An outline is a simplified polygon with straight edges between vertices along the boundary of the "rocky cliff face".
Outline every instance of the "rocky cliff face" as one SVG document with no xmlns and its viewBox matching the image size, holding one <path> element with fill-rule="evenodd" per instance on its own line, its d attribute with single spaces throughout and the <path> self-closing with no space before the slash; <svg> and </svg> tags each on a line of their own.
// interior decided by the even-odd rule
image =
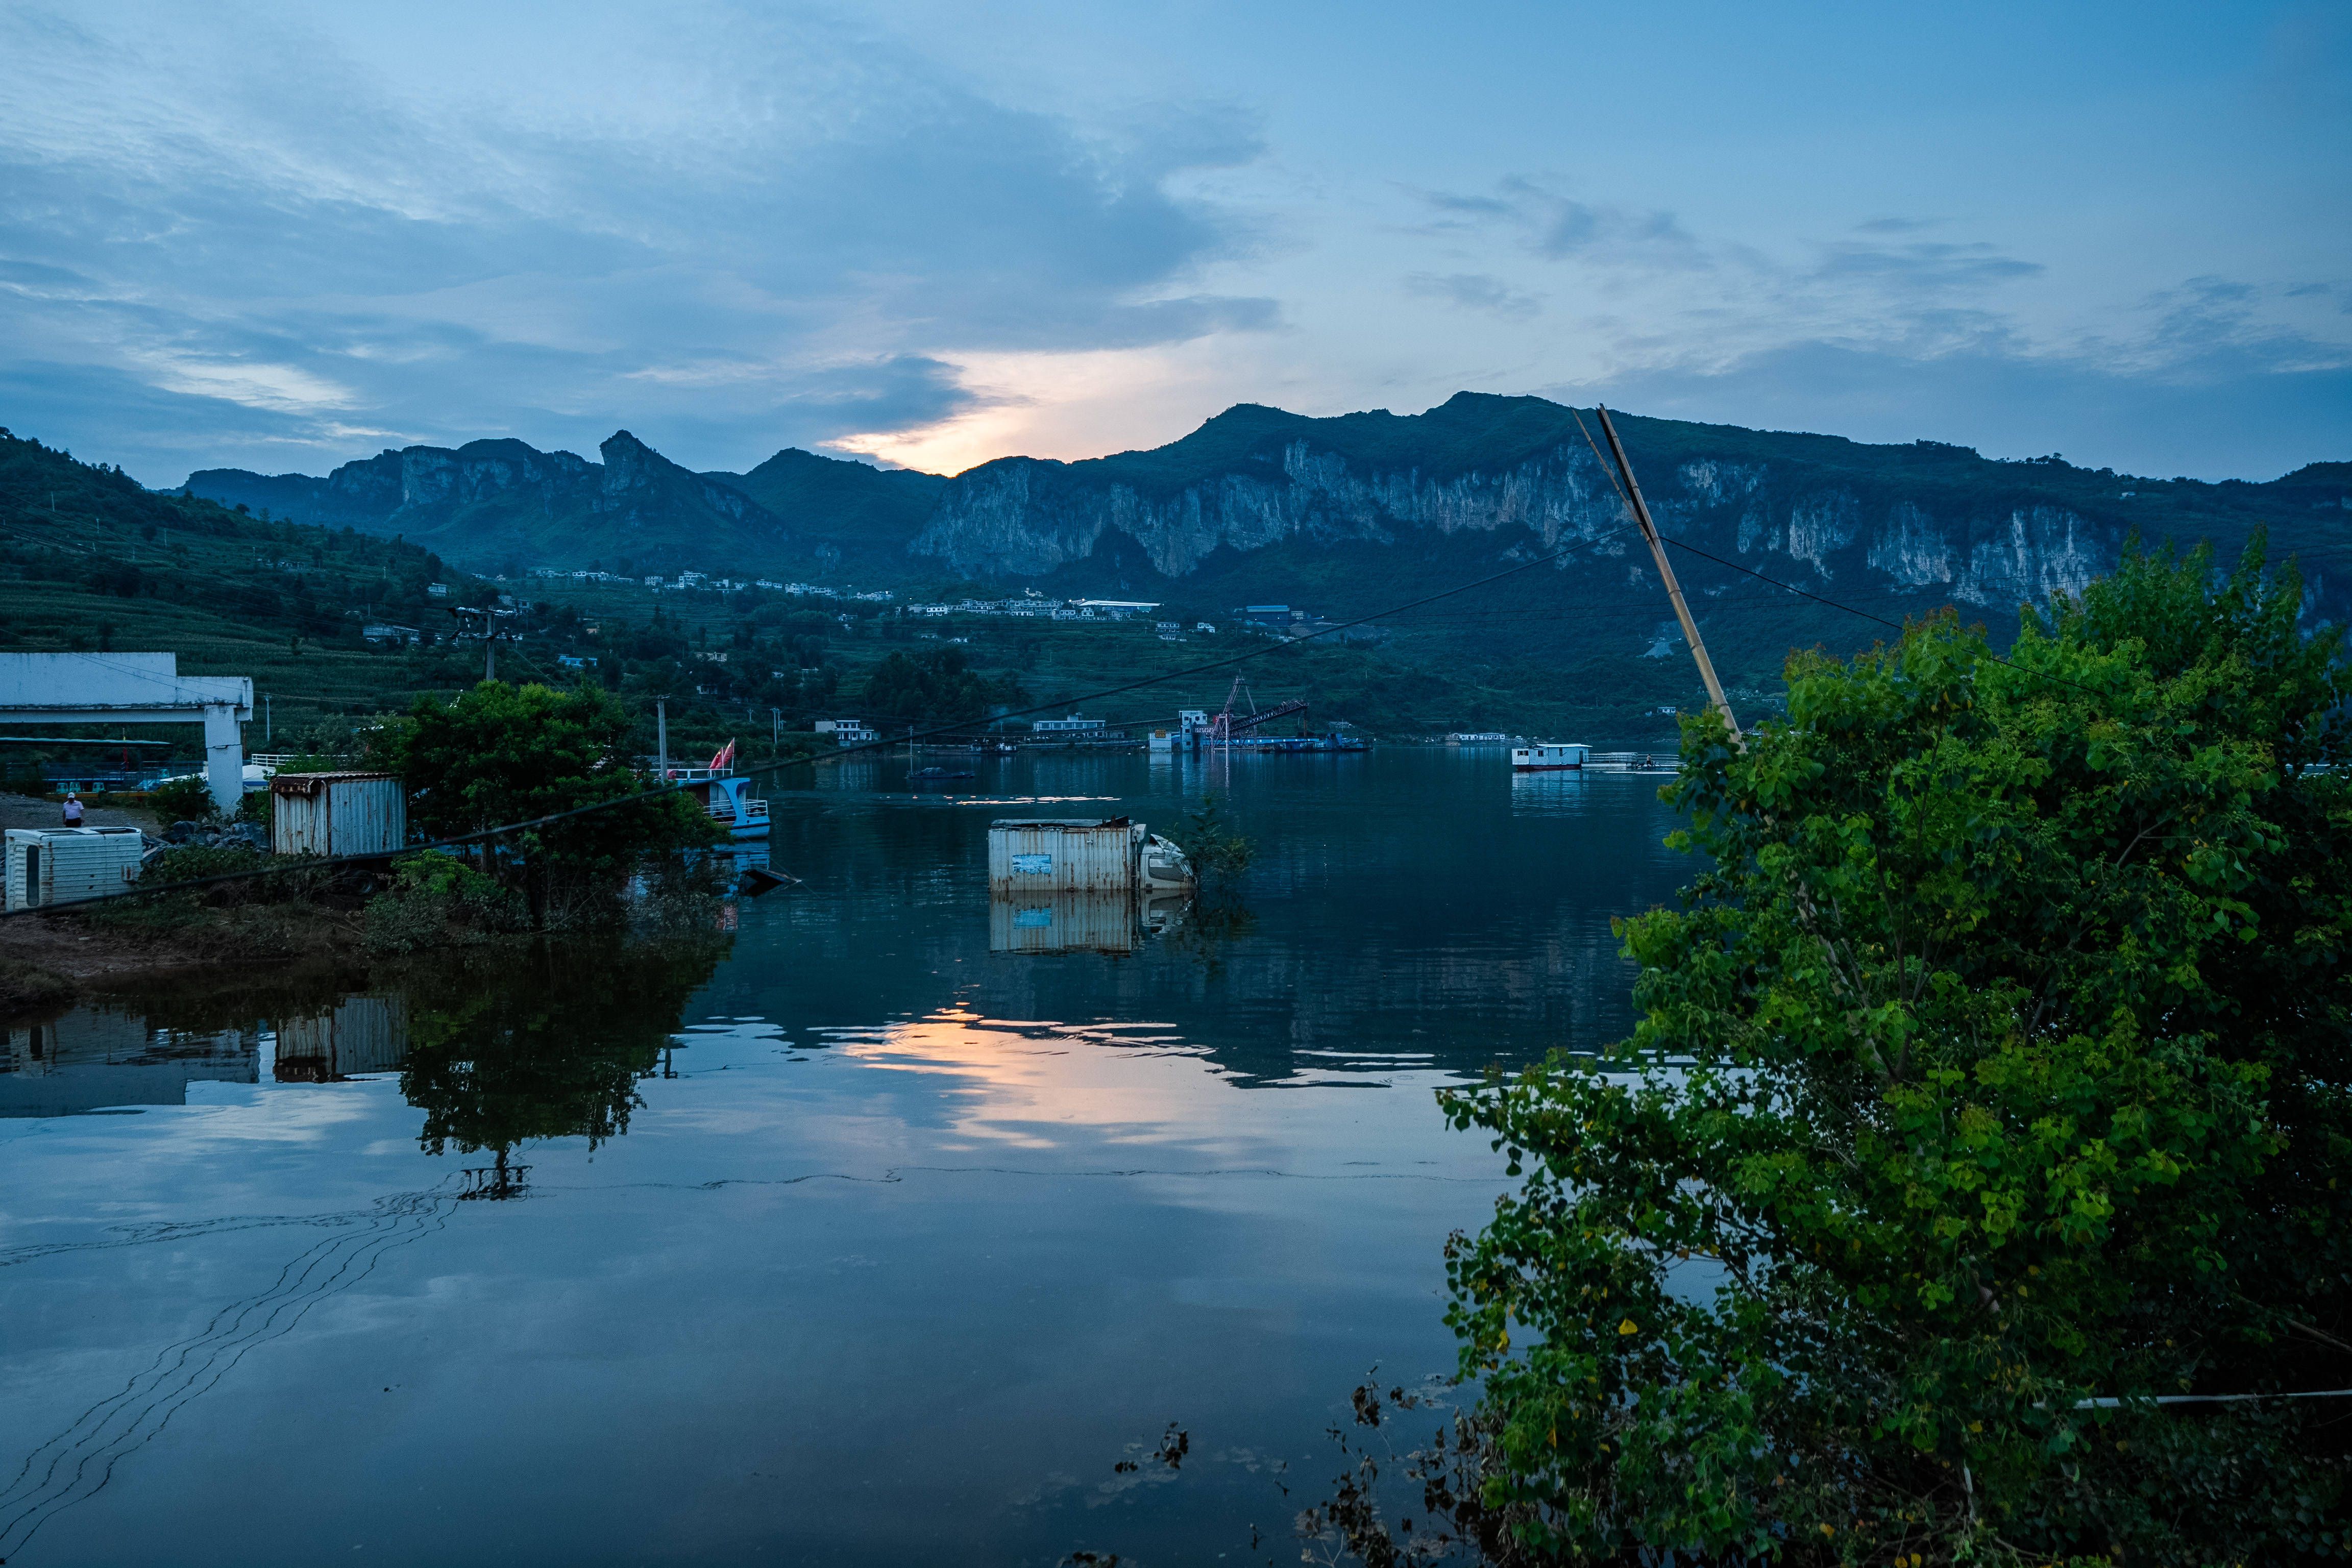
<svg viewBox="0 0 2352 1568">
<path fill-rule="evenodd" d="M 404 535 L 459 562 L 487 566 L 509 555 L 532 564 L 573 565 L 624 559 L 653 569 L 684 565 L 755 573 L 780 569 L 791 553 L 792 533 L 772 512 L 722 478 L 694 473 L 661 456 L 625 430 L 601 444 L 601 465 L 565 451 L 542 452 L 517 439 L 482 440 L 454 449 L 415 446 L 341 465 L 322 479 L 299 475 L 266 477 L 236 470 L 205 470 L 190 476 L 189 489 L 226 504 L 244 503 L 289 519 Z"/>
<path fill-rule="evenodd" d="M 1113 531 L 1133 540 L 1160 574 L 1181 580 L 1221 547 L 1249 552 L 1288 542 L 1394 543 L 1415 533 L 1492 535 L 1501 543 L 1590 561 L 1643 548 L 1596 458 L 1582 443 L 1557 443 L 1507 464 L 1439 474 L 1419 466 L 1381 467 L 1297 437 L 1251 461 L 1157 495 L 1107 470 L 1015 458 L 984 465 L 951 481 L 913 549 L 972 576 L 1040 576 L 1089 557 Z M 1946 485 L 1906 489 L 1879 478 L 1828 482 L 1818 465 L 1707 456 L 1643 469 L 1645 495 L 1665 531 L 1769 574 L 1812 584 L 1855 582 L 1933 590 L 1970 605 L 2007 606 L 2080 586 L 2115 563 L 2128 524 L 2044 502 L 1952 496 Z"/>
<path fill-rule="evenodd" d="M 740 491 L 671 462 L 624 429 L 604 442 L 599 449 L 604 460 L 588 509 L 634 531 L 685 523 L 716 526 L 731 534 L 739 525 L 769 536 L 778 545 L 786 536 L 781 521 Z M 583 471 L 596 471 L 582 463 Z"/>
<path fill-rule="evenodd" d="M 1074 463 L 1006 458 L 946 480 L 786 450 L 748 473 L 692 473 L 622 430 L 601 446 L 602 463 L 506 439 L 383 452 L 317 478 L 211 469 L 190 478 L 196 493 L 300 520 L 404 535 L 463 564 L 689 566 L 739 574 L 845 576 L 863 587 L 929 587 L 950 576 L 991 580 L 1091 575 L 1171 597 L 1188 578 L 1256 598 L 1313 593 L 1324 605 L 1378 606 L 1415 572 L 1474 574 L 1476 563 L 1563 552 L 1561 586 L 1615 594 L 1648 564 L 1574 410 L 1545 400 L 1463 394 L 1419 416 L 1376 411 L 1320 419 L 1241 405 L 1166 447 Z M 1618 422 L 1654 510 L 1669 533 L 1725 562 L 1850 603 L 1892 595 L 1891 619 L 1928 600 L 1983 607 L 1991 621 L 2016 604 L 2078 587 L 2113 565 L 2126 536 L 2212 541 L 2229 557 L 2257 523 L 2272 527 L 2275 552 L 2304 548 L 2321 613 L 2345 616 L 2352 601 L 2316 568 L 2340 557 L 2352 516 L 2352 464 L 2320 463 L 2268 484 L 2152 481 L 2050 461 L 2000 462 L 1936 442 L 1870 447 L 1833 437 L 1619 416 Z M 1678 566 L 1700 595 L 1741 580 L 1737 573 L 1694 557 Z"/>
<path fill-rule="evenodd" d="M 598 489 L 597 467 L 569 452 L 542 453 L 517 440 L 483 440 L 455 450 L 421 447 L 385 451 L 374 458 L 343 464 L 317 484 L 318 521 L 392 523 L 407 520 L 426 528 L 457 511 L 492 503 L 525 501 L 554 512 L 584 500 Z"/>
</svg>

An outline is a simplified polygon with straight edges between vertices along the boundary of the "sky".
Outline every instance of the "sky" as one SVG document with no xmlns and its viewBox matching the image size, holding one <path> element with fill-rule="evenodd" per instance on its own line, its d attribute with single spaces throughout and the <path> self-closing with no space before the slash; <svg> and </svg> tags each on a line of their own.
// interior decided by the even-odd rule
<svg viewBox="0 0 2352 1568">
<path fill-rule="evenodd" d="M 1464 388 L 1874 441 L 1938 440 L 2163 477 L 2263 479 L 2352 452 L 2352 4 L 1845 5 L 985 3 L 344 5 L 9 1 L 0 26 L 0 424 L 163 486 L 214 466 L 317 473 L 389 447 L 508 437 L 586 454 L 621 427 L 691 468 L 743 470 L 786 445 L 948 472 L 1012 453 L 1068 459 L 1163 444 L 1244 401 L 1313 414 L 1424 410 Z"/>
</svg>

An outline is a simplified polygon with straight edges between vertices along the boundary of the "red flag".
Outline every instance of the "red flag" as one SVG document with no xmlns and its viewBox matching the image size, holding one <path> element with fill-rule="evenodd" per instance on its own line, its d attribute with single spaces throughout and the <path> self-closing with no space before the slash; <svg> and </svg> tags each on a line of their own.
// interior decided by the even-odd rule
<svg viewBox="0 0 2352 1568">
<path fill-rule="evenodd" d="M 710 769 L 716 770 L 727 767 L 730 764 L 736 752 L 736 743 L 732 738 L 713 758 L 709 765 Z"/>
</svg>

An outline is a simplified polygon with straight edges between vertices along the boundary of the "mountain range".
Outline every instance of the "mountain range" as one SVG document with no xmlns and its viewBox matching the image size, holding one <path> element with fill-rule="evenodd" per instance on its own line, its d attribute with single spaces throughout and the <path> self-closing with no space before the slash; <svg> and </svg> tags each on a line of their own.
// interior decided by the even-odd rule
<svg viewBox="0 0 2352 1568">
<path fill-rule="evenodd" d="M 1592 416 L 1545 399 L 1464 393 L 1419 416 L 1376 411 L 1318 418 L 1243 404 L 1169 446 L 1075 462 L 1006 457 L 948 478 L 784 450 L 746 473 L 688 471 L 623 431 L 602 444 L 600 463 L 507 439 L 389 450 L 317 477 L 204 469 L 186 482 L 197 496 L 409 540 L 485 572 L 522 564 L 656 571 L 683 567 L 930 592 L 981 583 L 1145 595 L 1208 609 L 1276 599 L 1352 615 L 1536 557 L 1556 557 L 1496 593 L 1437 616 L 1534 655 L 1610 626 L 1618 647 L 1654 644 L 1663 603 L 1641 588 L 1651 568 L 1591 443 Z M 2352 462 L 2318 462 L 2268 483 L 2136 478 L 2049 458 L 2002 461 L 1935 440 L 1896 445 L 1616 415 L 1618 425 L 1661 529 L 1695 548 L 1677 567 L 1696 598 L 1764 670 L 1795 640 L 1853 641 L 1817 604 L 1756 583 L 1757 573 L 1898 625 L 1906 613 L 1949 602 L 2000 621 L 2021 602 L 2074 588 L 2112 566 L 2127 538 L 2210 540 L 2231 560 L 2255 527 L 2269 527 L 2275 553 L 2300 552 L 2316 610 L 2338 620 L 2352 610 Z M 1752 638 L 1738 626 L 1748 604 L 1767 607 Z"/>
</svg>

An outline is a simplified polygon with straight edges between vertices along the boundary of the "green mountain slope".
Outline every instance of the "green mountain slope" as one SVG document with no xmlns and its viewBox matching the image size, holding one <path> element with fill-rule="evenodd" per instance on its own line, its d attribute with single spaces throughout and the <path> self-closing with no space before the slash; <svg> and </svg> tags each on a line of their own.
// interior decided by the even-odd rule
<svg viewBox="0 0 2352 1568">
<path fill-rule="evenodd" d="M 874 587 L 898 583 L 908 575 L 908 547 L 928 520 L 947 480 L 944 477 L 913 470 L 880 470 L 865 464 L 832 458 L 788 447 L 743 475 L 715 471 L 704 477 L 738 489 L 777 517 L 794 542 L 793 560 L 811 560 L 830 576 Z"/>
<path fill-rule="evenodd" d="M 453 571 L 425 548 L 347 531 L 258 520 L 205 500 L 147 491 L 119 470 L 80 462 L 63 452 L 0 430 L 0 648 L 25 650 L 171 650 L 185 674 L 249 675 L 270 698 L 277 741 L 287 745 L 324 720 L 337 724 L 399 704 L 412 689 L 454 687 L 480 670 L 479 645 L 408 649 L 370 646 L 362 634 L 372 622 L 412 626 L 428 637 L 454 626 L 447 605 L 491 601 L 497 586 Z M 137 731 L 140 738 L 169 738 L 172 726 Z M 427 592 L 436 581 L 450 590 L 445 598 Z M 258 723 L 247 739 L 258 748 L 264 733 Z"/>
</svg>

